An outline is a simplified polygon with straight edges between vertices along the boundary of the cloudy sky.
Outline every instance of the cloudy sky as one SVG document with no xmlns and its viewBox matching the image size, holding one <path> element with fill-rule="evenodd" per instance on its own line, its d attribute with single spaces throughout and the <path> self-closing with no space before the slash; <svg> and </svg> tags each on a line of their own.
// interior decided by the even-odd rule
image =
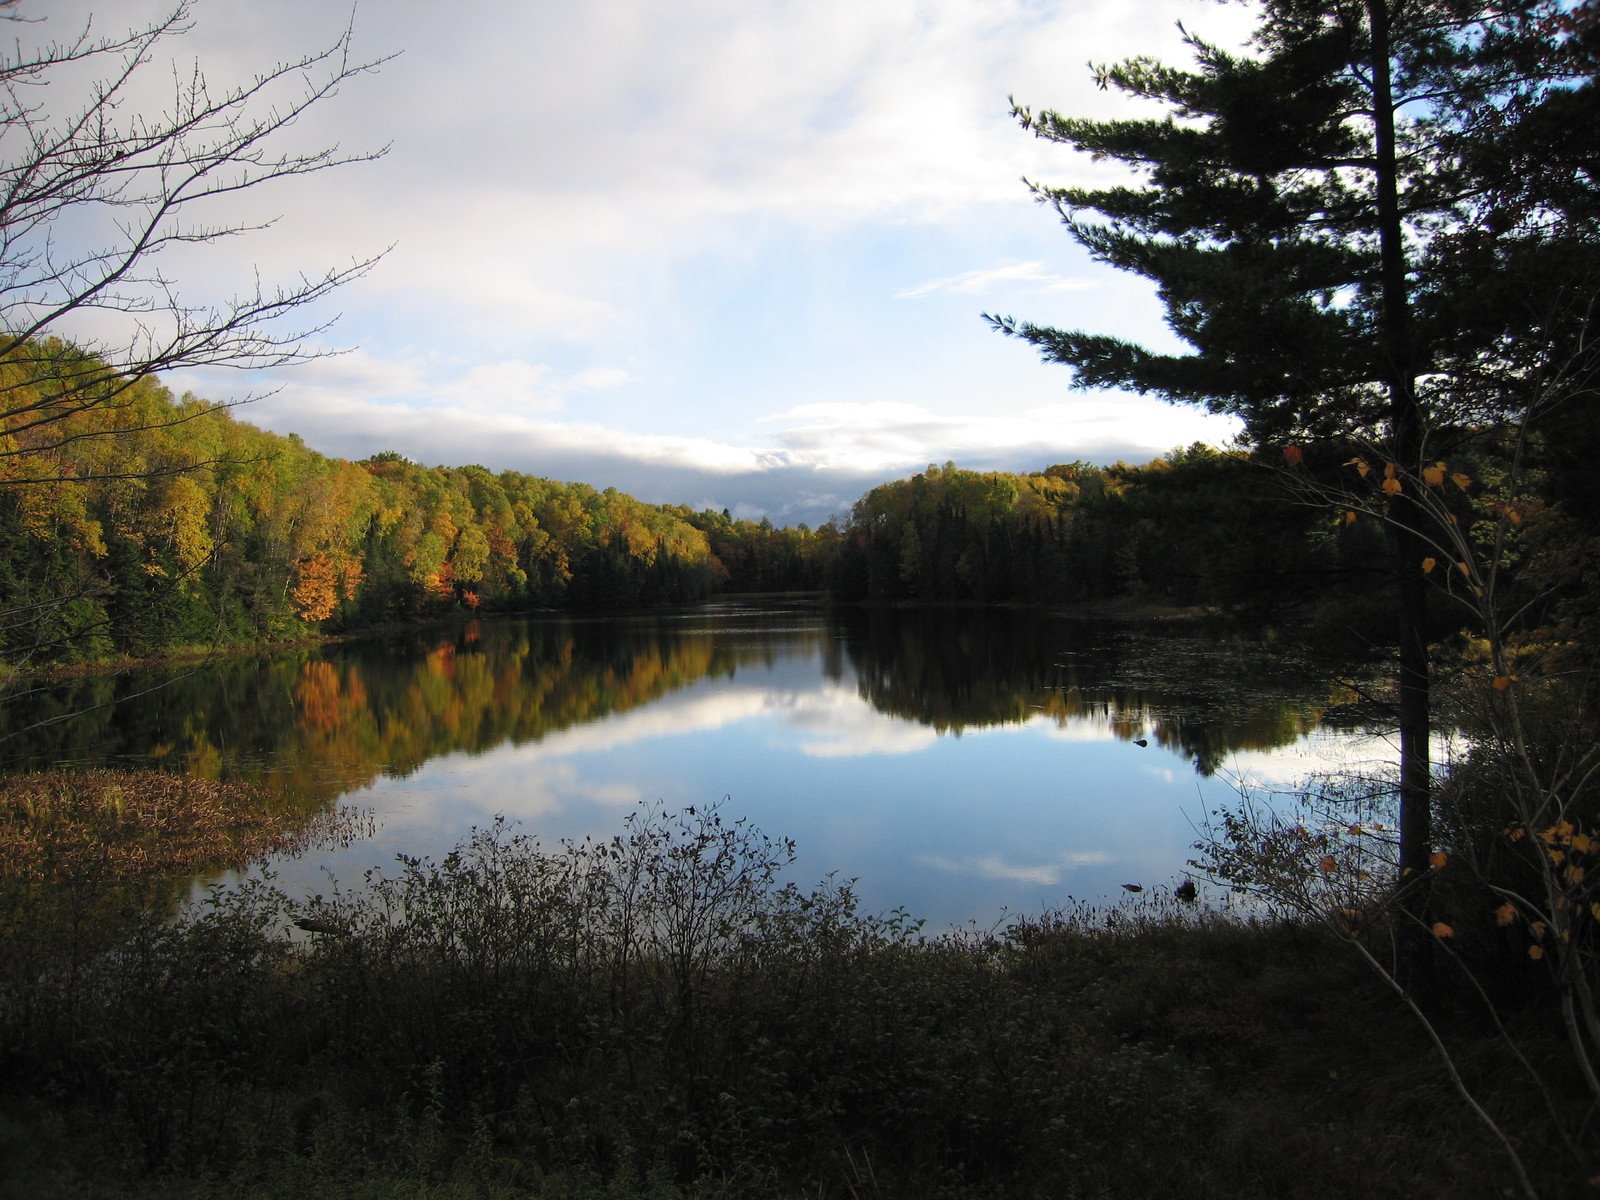
<svg viewBox="0 0 1600 1200">
<path fill-rule="evenodd" d="M 246 196 L 239 213 L 282 218 L 268 231 L 209 247 L 184 265 L 189 294 L 228 294 L 257 267 L 268 282 L 392 249 L 318 317 L 341 314 L 321 342 L 350 352 L 260 378 L 215 371 L 167 380 L 217 401 L 263 392 L 241 416 L 331 454 L 359 458 L 389 448 L 426 463 L 479 463 L 788 522 L 842 513 L 868 486 L 950 459 L 965 467 L 1026 470 L 1076 458 L 1141 460 L 1191 440 L 1227 441 L 1230 424 L 1148 399 L 1070 391 L 1068 373 L 987 327 L 985 310 L 1169 343 L 1149 288 L 1092 264 L 1020 182 L 1110 178 L 1109 169 L 1029 138 L 1008 116 L 1008 99 L 1094 116 L 1116 112 L 1117 99 L 1094 89 L 1086 64 L 1146 53 L 1181 58 L 1177 21 L 1216 41 L 1237 38 L 1247 11 L 1197 0 L 464 0 L 364 0 L 354 12 L 354 53 L 392 60 L 315 109 L 291 131 L 302 144 L 391 149 L 380 159 Z M 335 41 L 352 15 L 335 0 L 195 0 L 193 29 L 170 47 L 221 86 Z M 138 0 L 51 0 L 33 35 L 74 33 L 88 14 L 109 34 L 171 6 Z"/>
</svg>

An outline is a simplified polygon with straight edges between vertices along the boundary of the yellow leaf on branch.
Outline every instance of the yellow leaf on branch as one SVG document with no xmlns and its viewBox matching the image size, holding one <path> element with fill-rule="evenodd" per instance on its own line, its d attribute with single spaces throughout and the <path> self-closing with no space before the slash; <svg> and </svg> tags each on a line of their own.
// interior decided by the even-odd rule
<svg viewBox="0 0 1600 1200">
<path fill-rule="evenodd" d="M 1364 478 L 1370 473 L 1370 467 L 1366 461 L 1360 456 L 1356 456 L 1349 460 L 1343 465 L 1347 467 L 1355 467 L 1361 477 Z"/>
<path fill-rule="evenodd" d="M 1421 473 L 1424 482 L 1427 486 L 1434 487 L 1441 486 L 1446 476 L 1446 464 L 1441 461 L 1432 465 L 1424 467 Z"/>
<path fill-rule="evenodd" d="M 1451 475 L 1451 479 L 1461 491 L 1468 491 L 1472 482 L 1471 477 L 1463 473 L 1458 472 Z"/>
<path fill-rule="evenodd" d="M 1447 865 L 1448 861 L 1448 853 L 1441 851 L 1433 851 L 1429 857 L 1430 866 L 1436 869 L 1441 869 Z"/>
<path fill-rule="evenodd" d="M 1431 574 L 1437 564 L 1437 560 L 1430 556 L 1423 558 L 1421 566 L 1424 574 Z"/>
</svg>

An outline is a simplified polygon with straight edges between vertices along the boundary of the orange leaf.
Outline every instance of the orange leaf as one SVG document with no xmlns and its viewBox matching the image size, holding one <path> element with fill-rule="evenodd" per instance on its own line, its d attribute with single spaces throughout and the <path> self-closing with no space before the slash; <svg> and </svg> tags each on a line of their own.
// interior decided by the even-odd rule
<svg viewBox="0 0 1600 1200">
<path fill-rule="evenodd" d="M 1336 872 L 1338 868 L 1337 860 L 1331 855 L 1326 855 L 1318 862 L 1318 869 L 1325 874 L 1331 874 Z"/>
<path fill-rule="evenodd" d="M 1588 853 L 1592 851 L 1595 844 L 1590 835 L 1580 833 L 1573 836 L 1570 845 L 1572 850 L 1582 853 Z"/>
<path fill-rule="evenodd" d="M 1288 465 L 1293 466 L 1300 466 L 1303 456 L 1299 447 L 1291 444 L 1286 446 L 1283 451 L 1283 456 Z"/>
<path fill-rule="evenodd" d="M 1510 687 L 1514 677 L 1507 675 L 1502 675 L 1494 678 L 1492 686 L 1497 691 L 1505 691 Z"/>
<path fill-rule="evenodd" d="M 1530 945 L 1527 952 L 1530 958 L 1536 961 L 1544 958 L 1544 952 L 1543 948 L 1537 945 Z"/>
<path fill-rule="evenodd" d="M 1469 475 L 1457 472 L 1451 475 L 1451 480 L 1463 491 L 1469 490 L 1472 481 Z"/>
<path fill-rule="evenodd" d="M 1421 473 L 1424 483 L 1429 486 L 1434 487 L 1442 485 L 1446 474 L 1445 465 L 1442 461 L 1433 465 L 1424 467 Z"/>
<path fill-rule="evenodd" d="M 1442 922 L 1435 922 L 1432 927 L 1433 934 L 1436 938 L 1443 939 L 1451 937 L 1455 934 L 1452 927 Z"/>
<path fill-rule="evenodd" d="M 1424 574 L 1431 574 L 1437 564 L 1437 560 L 1431 556 L 1423 558 L 1421 565 Z"/>
<path fill-rule="evenodd" d="M 1534 938 L 1542 941 L 1549 927 L 1543 922 L 1536 921 L 1529 924 L 1529 929 Z"/>
<path fill-rule="evenodd" d="M 1458 561 L 1456 565 L 1458 570 L 1465 577 L 1470 578 L 1470 569 L 1468 565 L 1465 561 Z"/>
<path fill-rule="evenodd" d="M 1590 913 L 1595 919 L 1600 920 L 1600 900 L 1598 900 L 1590 903 Z"/>
<path fill-rule="evenodd" d="M 1448 859 L 1447 853 L 1442 851 L 1435 851 L 1430 854 L 1429 858 L 1430 866 L 1436 869 L 1441 869 L 1447 865 Z"/>
<path fill-rule="evenodd" d="M 1390 495 L 1398 495 L 1402 493 L 1403 488 L 1399 480 L 1394 478 L 1387 478 L 1381 483 L 1381 488 L 1384 493 Z"/>
<path fill-rule="evenodd" d="M 1502 927 L 1508 926 L 1513 923 L 1517 915 L 1516 907 L 1511 902 L 1505 902 L 1495 910 L 1496 924 Z"/>
<path fill-rule="evenodd" d="M 1569 841 L 1575 831 L 1575 826 L 1568 820 L 1564 819 L 1540 832 L 1539 837 L 1548 844 L 1552 844 Z"/>
<path fill-rule="evenodd" d="M 1370 468 L 1366 461 L 1358 455 L 1349 460 L 1343 465 L 1347 467 L 1355 467 L 1361 477 L 1364 478 L 1369 474 Z"/>
<path fill-rule="evenodd" d="M 1344 523 L 1347 525 L 1353 524 L 1357 518 L 1357 513 L 1353 511 L 1346 511 L 1344 518 Z"/>
<path fill-rule="evenodd" d="M 1522 522 L 1522 518 L 1519 512 L 1514 509 L 1509 509 L 1506 514 L 1509 521 L 1514 527 L 1519 527 Z"/>
</svg>

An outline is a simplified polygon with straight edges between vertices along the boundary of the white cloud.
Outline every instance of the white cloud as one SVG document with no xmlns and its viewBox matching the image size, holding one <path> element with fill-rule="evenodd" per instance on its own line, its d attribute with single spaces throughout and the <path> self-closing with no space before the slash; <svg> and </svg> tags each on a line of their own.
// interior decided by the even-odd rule
<svg viewBox="0 0 1600 1200">
<path fill-rule="evenodd" d="M 218 372 L 171 381 L 217 399 L 282 386 L 247 417 L 352 458 L 391 448 L 427 462 L 476 463 L 616 486 L 661 501 L 703 496 L 719 507 L 812 520 L 847 505 L 864 487 L 935 461 L 1018 470 L 1076 458 L 1145 457 L 1180 443 L 1225 438 L 1228 424 L 1151 401 L 1081 397 L 1053 405 L 1068 379 L 1015 346 L 1002 356 L 973 313 L 971 339 L 934 319 L 954 306 L 896 302 L 937 296 L 1032 297 L 1063 309 L 1025 314 L 1058 323 L 1083 320 L 1074 295 L 1094 287 L 1093 318 L 1138 337 L 1158 310 L 1089 270 L 1020 187 L 1021 174 L 1066 184 L 1105 176 L 1105 169 L 1024 134 L 1008 116 L 1006 97 L 1092 115 L 1116 112 L 1079 64 L 1137 53 L 1178 54 L 1177 17 L 1224 42 L 1249 19 L 1242 7 L 1191 12 L 1187 0 L 1091 0 L 1044 7 L 1030 0 L 706 0 L 440 6 L 417 0 L 389 0 L 355 12 L 357 55 L 401 55 L 306 114 L 290 132 L 302 146 L 393 147 L 382 161 L 295 180 L 241 200 L 240 219 L 284 218 L 263 232 L 197 249 L 179 274 L 189 297 L 229 296 L 261 266 L 268 282 L 395 247 L 372 272 L 305 317 L 313 324 L 344 310 L 328 344 L 360 343 L 365 351 L 257 384 Z M 198 58 L 219 87 L 337 37 L 348 14 L 288 0 L 205 0 L 177 53 Z M 51 0 L 45 37 L 76 28 L 94 0 Z M 164 0 L 124 0 L 114 26 L 166 11 Z"/>
<path fill-rule="evenodd" d="M 579 372 L 571 377 L 567 384 L 572 390 L 582 392 L 606 390 L 617 388 L 632 382 L 632 377 L 629 372 L 621 368 L 611 367 L 602 367 Z"/>
<path fill-rule="evenodd" d="M 765 422 L 777 426 L 773 441 L 800 459 L 824 468 L 893 472 L 951 460 L 964 466 L 1008 460 L 1015 471 L 1031 458 L 1039 466 L 1064 459 L 1104 457 L 1108 447 L 1146 459 L 1191 441 L 1224 441 L 1238 424 L 1194 410 L 1176 410 L 1147 398 L 1085 395 L 1064 403 L 1010 413 L 985 409 L 949 416 L 909 403 L 821 403 L 798 406 Z"/>
<path fill-rule="evenodd" d="M 440 386 L 436 393 L 441 400 L 468 410 L 517 413 L 552 411 L 561 408 L 562 400 L 550 391 L 549 369 L 541 364 L 507 361 L 474 365 L 459 377 Z"/>
<path fill-rule="evenodd" d="M 1090 279 L 1063 276 L 1050 272 L 1042 262 L 1031 261 L 969 271 L 924 283 L 897 293 L 897 299 L 918 299 L 938 294 L 979 295 L 991 293 L 1000 285 L 1026 284 L 1035 289 L 1061 291 L 1081 291 L 1095 287 Z M 1016 287 L 1007 287 L 1007 294 L 1015 293 Z"/>
</svg>

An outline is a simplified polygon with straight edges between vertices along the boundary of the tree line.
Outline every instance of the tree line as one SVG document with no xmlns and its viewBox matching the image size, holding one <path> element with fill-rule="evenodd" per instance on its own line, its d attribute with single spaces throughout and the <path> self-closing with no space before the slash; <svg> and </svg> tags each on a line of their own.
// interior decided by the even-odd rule
<svg viewBox="0 0 1600 1200">
<path fill-rule="evenodd" d="M 1274 479 L 1242 454 L 1195 445 L 1142 466 L 1071 464 L 1031 473 L 973 472 L 948 464 L 870 490 L 849 513 L 813 529 L 641 501 L 617 490 L 474 466 L 424 466 L 391 452 L 356 462 L 320 455 L 295 436 L 266 432 L 193 395 L 174 396 L 153 377 L 119 382 L 116 406 L 86 407 L 52 424 L 46 437 L 28 430 L 7 434 L 0 466 L 0 610 L 5 611 L 4 650 L 10 664 L 162 654 L 183 648 L 260 643 L 458 613 L 554 609 L 598 611 L 693 603 L 719 593 L 821 590 L 844 602 L 1071 602 L 1126 596 L 1177 603 L 1230 605 L 1325 586 L 1366 551 L 1360 530 L 1329 534 L 1307 510 L 1283 504 Z M 73 346 L 57 341 L 47 349 L 60 361 L 83 358 Z"/>
<path fill-rule="evenodd" d="M 270 434 L 193 395 L 174 396 L 153 377 L 117 382 L 118 404 L 84 408 L 39 431 L 7 433 L 0 463 L 0 635 L 8 664 L 158 655 L 192 647 L 252 644 L 462 613 L 536 610 L 603 611 L 694 603 L 719 593 L 822 591 L 841 603 L 1082 603 L 1117 599 L 1270 613 L 1296 609 L 1330 631 L 1361 626 L 1392 599 L 1392 580 L 1371 565 L 1384 554 L 1381 524 L 1319 505 L 1286 502 L 1284 471 L 1264 468 L 1260 455 L 1193 444 L 1141 465 L 1068 463 L 1030 472 L 970 471 L 948 463 L 872 488 L 844 515 L 813 529 L 641 501 L 618 490 L 476 466 L 424 466 L 391 452 L 356 462 L 321 455 L 293 435 Z M 1565 439 L 1527 451 L 1538 493 L 1523 500 L 1519 545 L 1504 549 L 1508 581 L 1519 567 L 1546 600 L 1536 615 L 1589 625 L 1588 547 L 1600 544 L 1581 446 L 1592 439 L 1586 422 L 1569 422 Z M 1344 446 L 1324 445 L 1296 467 L 1300 478 L 1348 475 Z M 1492 445 L 1461 464 L 1492 480 L 1499 460 Z M 57 375 L 85 356 L 66 343 L 53 342 Z M 1442 608 L 1435 633 L 1448 633 L 1453 614 Z"/>
<path fill-rule="evenodd" d="M 1284 504 L 1275 481 L 1242 451 L 1223 451 L 1197 443 L 1136 467 L 1120 462 L 1104 468 L 1078 461 L 1028 473 L 972 472 L 949 463 L 870 490 L 852 509 L 834 577 L 835 594 L 845 600 L 952 602 L 1078 602 L 1128 598 L 1184 605 L 1232 605 L 1294 599 L 1345 576 L 1363 530 L 1348 537 L 1321 529 L 1315 513 Z"/>
<path fill-rule="evenodd" d="M 192 395 L 175 397 L 152 377 L 117 381 L 117 405 L 82 407 L 41 430 L 6 432 L 0 467 L 0 609 L 5 612 L 4 646 L 10 661 L 154 654 L 186 646 L 261 642 L 461 611 L 502 611 L 535 608 L 611 609 L 694 602 L 720 589 L 814 587 L 821 577 L 818 536 L 677 506 L 650 505 L 618 491 L 475 467 L 426 467 L 389 452 L 356 463 L 318 454 L 296 437 L 267 433 Z M 58 342 L 29 349 L 29 358 L 82 359 L 73 346 Z M 59 365 L 42 374 L 32 362 L 11 368 L 47 380 L 71 369 Z"/>
</svg>

